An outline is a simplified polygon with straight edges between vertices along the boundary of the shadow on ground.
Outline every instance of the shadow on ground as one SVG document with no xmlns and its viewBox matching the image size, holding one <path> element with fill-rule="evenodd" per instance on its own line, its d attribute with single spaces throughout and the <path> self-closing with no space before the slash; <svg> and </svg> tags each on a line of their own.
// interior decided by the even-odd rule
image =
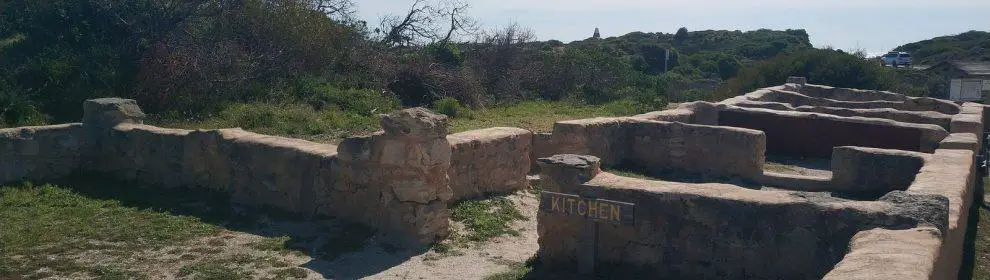
<svg viewBox="0 0 990 280">
<path fill-rule="evenodd" d="M 314 259 L 302 266 L 316 272 L 329 279 L 355 279 L 376 274 L 402 263 L 414 256 L 425 252 L 426 248 L 413 250 L 375 243 L 375 232 L 364 226 L 346 222 L 330 217 L 318 217 L 303 220 L 299 215 L 271 209 L 242 206 L 231 204 L 228 193 L 198 188 L 166 188 L 144 187 L 140 184 L 117 180 L 103 174 L 77 173 L 51 183 L 67 187 L 85 196 L 118 201 L 124 206 L 163 212 L 178 215 L 197 217 L 204 222 L 217 225 L 229 230 L 248 233 L 266 237 L 289 237 L 285 244 L 286 248 L 303 252 Z"/>
<path fill-rule="evenodd" d="M 974 199 L 967 221 L 968 226 L 964 242 L 963 260 L 961 265 L 958 279 L 963 280 L 974 279 L 974 274 L 976 267 L 976 239 L 979 238 L 978 234 L 980 226 L 988 226 L 979 224 L 980 219 L 981 209 L 986 210 L 990 210 L 990 205 L 987 205 L 984 197 L 985 193 L 985 182 L 987 174 L 981 171 L 978 175 L 974 192 Z"/>
</svg>

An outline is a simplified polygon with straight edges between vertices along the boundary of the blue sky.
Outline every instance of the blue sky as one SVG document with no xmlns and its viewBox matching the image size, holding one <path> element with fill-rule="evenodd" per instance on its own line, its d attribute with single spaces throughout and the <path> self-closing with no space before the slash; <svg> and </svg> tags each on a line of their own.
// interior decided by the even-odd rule
<svg viewBox="0 0 990 280">
<path fill-rule="evenodd" d="M 944 35 L 955 34 L 971 30 L 990 31 L 990 0 L 827 0 L 689 0 L 685 1 L 639 0 L 466 0 L 471 6 L 470 13 L 486 27 L 498 27 L 514 21 L 533 30 L 540 40 L 556 39 L 567 42 L 590 37 L 595 27 L 600 28 L 603 37 L 618 36 L 634 31 L 672 33 L 682 26 L 692 30 L 718 29 L 747 31 L 761 28 L 780 29 L 806 29 L 815 47 L 831 46 L 846 50 L 862 49 L 872 54 L 881 53 L 902 44 Z M 401 13 L 407 11 L 413 0 L 364 0 L 358 2 L 359 17 L 376 24 L 381 16 L 388 13 Z"/>
</svg>

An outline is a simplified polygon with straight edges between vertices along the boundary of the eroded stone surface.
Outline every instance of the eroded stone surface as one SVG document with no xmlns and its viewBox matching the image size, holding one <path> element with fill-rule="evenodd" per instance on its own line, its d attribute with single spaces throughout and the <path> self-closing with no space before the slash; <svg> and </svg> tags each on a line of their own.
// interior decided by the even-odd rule
<svg viewBox="0 0 990 280">
<path fill-rule="evenodd" d="M 141 124 L 146 116 L 136 102 L 132 99 L 112 98 L 100 98 L 88 100 L 84 102 L 84 114 L 83 123 L 92 126 L 109 128 L 121 123 L 130 123 Z"/>
</svg>

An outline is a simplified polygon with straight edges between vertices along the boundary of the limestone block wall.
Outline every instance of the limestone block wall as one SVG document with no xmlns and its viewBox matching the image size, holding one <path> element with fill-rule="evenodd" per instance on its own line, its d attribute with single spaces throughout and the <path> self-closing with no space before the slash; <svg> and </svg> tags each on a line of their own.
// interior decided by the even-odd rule
<svg viewBox="0 0 990 280">
<path fill-rule="evenodd" d="M 751 179 L 762 176 L 765 156 L 766 139 L 764 133 L 755 130 L 738 128 L 663 122 L 634 122 L 627 125 L 631 141 L 625 162 L 644 167 L 661 169 L 670 169 L 721 176 L 740 176 Z"/>
<path fill-rule="evenodd" d="M 579 120 L 556 122 L 551 141 L 556 153 L 588 154 L 599 157 L 605 166 L 616 166 L 622 164 L 631 164 L 647 168 L 670 169 L 726 176 L 738 176 L 754 179 L 762 175 L 762 169 L 765 159 L 766 136 L 762 132 L 750 129 L 656 121 L 636 118 L 596 118 Z"/>
<path fill-rule="evenodd" d="M 808 84 L 797 84 L 789 83 L 784 85 L 784 90 L 796 92 L 806 95 L 810 97 L 831 99 L 839 101 L 877 101 L 875 100 L 902 102 L 911 98 L 904 95 L 886 91 L 869 90 L 845 88 L 834 87 L 822 85 Z"/>
<path fill-rule="evenodd" d="M 942 247 L 936 265 L 936 275 L 933 279 L 956 279 L 962 261 L 965 236 L 970 209 L 975 191 L 977 171 L 974 159 L 974 151 L 955 149 L 939 149 L 931 156 L 907 190 L 907 193 L 945 196 L 949 199 L 948 225 Z"/>
<path fill-rule="evenodd" d="M 719 125 L 753 129 L 765 132 L 767 139 L 767 152 L 774 155 L 819 157 L 826 158 L 830 156 L 834 147 L 845 146 L 854 146 L 915 151 L 930 153 L 934 151 L 942 140 L 948 136 L 948 132 L 937 125 L 906 123 L 881 119 L 854 117 L 842 117 L 830 115 L 799 112 L 779 111 L 765 109 L 743 108 L 735 106 L 723 106 L 719 114 Z"/>
<path fill-rule="evenodd" d="M 862 231 L 878 228 L 897 230 L 933 227 L 939 239 L 946 228 L 948 202 L 945 197 L 934 195 L 916 195 L 895 191 L 876 201 L 855 201 L 778 192 L 759 191 L 721 184 L 693 184 L 646 180 L 622 177 L 600 171 L 597 158 L 589 156 L 557 155 L 541 159 L 541 184 L 545 190 L 634 203 L 635 222 L 631 225 L 598 222 L 597 260 L 599 265 L 619 273 L 637 272 L 638 278 L 685 279 L 820 279 L 845 257 L 850 240 Z M 590 221 L 580 215 L 581 207 L 580 202 L 570 214 L 542 211 L 538 215 L 539 259 L 550 267 L 572 267 L 579 257 L 580 233 Z"/>
<path fill-rule="evenodd" d="M 113 174 L 118 178 L 166 188 L 183 187 L 202 187 L 230 193 L 232 202 L 309 215 L 315 214 L 320 206 L 326 206 L 327 201 L 320 201 L 312 192 L 333 180 L 331 173 L 323 170 L 332 170 L 336 156 L 336 147 L 295 139 L 263 135 L 236 129 L 206 130 L 192 130 L 170 129 L 139 124 L 123 123 L 107 129 L 91 129 L 93 144 L 82 166 L 83 170 Z"/>
<path fill-rule="evenodd" d="M 552 133 L 533 133 L 533 139 L 531 153 L 530 157 L 531 161 L 529 166 L 530 170 L 530 174 L 539 174 L 539 165 L 537 164 L 537 160 L 543 157 L 547 157 L 557 153 L 555 145 L 551 142 L 552 138 Z"/>
<path fill-rule="evenodd" d="M 846 117 L 861 117 L 887 119 L 901 122 L 923 124 L 935 124 L 949 131 L 953 116 L 931 111 L 903 111 L 889 108 L 867 109 L 854 109 L 833 107 L 811 106 L 806 105 L 794 107 L 787 103 L 744 100 L 730 103 L 731 105 L 748 108 L 758 108 L 785 111 L 794 111 L 814 113 L 820 113 Z"/>
<path fill-rule="evenodd" d="M 22 180 L 48 180 L 67 175 L 79 167 L 83 146 L 85 145 L 82 130 L 82 123 L 0 129 L 0 173 L 0 184 Z"/>
<path fill-rule="evenodd" d="M 169 188 L 179 187 L 208 188 L 230 194 L 232 202 L 307 216 L 328 215 L 367 225 L 377 229 L 385 242 L 403 245 L 424 245 L 448 234 L 449 212 L 447 205 L 453 195 L 450 185 L 451 143 L 447 141 L 446 118 L 421 108 L 406 109 L 382 117 L 382 131 L 373 135 L 347 138 L 338 146 L 253 133 L 237 129 L 201 130 L 170 129 L 141 124 L 145 115 L 133 100 L 106 98 L 86 101 L 84 123 L 39 127 L 29 127 L 0 130 L 0 183 L 21 180 L 52 180 L 78 170 L 107 173 L 123 180 L 132 180 L 149 186 Z M 528 132 L 513 136 L 511 141 L 491 142 L 494 147 L 514 152 L 518 164 L 513 174 L 525 175 L 531 141 Z M 461 160 L 480 164 L 464 156 Z"/>
<path fill-rule="evenodd" d="M 451 203 L 465 199 L 479 197 L 493 193 L 508 193 L 527 188 L 529 183 L 526 177 L 530 170 L 532 146 L 534 142 L 533 133 L 525 129 L 506 127 L 495 127 L 485 129 L 475 130 L 448 135 L 446 139 L 450 142 L 452 153 L 451 158 L 450 183 L 453 193 Z"/>
<path fill-rule="evenodd" d="M 832 178 L 830 190 L 832 191 L 859 198 L 875 198 L 896 190 L 906 190 L 914 180 L 916 175 L 931 155 L 922 153 L 905 151 L 846 146 L 834 148 L 831 162 Z"/>
<path fill-rule="evenodd" d="M 907 97 L 902 95 L 898 97 L 874 99 L 868 98 L 876 94 L 880 94 L 875 97 L 890 96 L 886 94 L 868 91 L 848 89 L 834 89 L 827 93 L 818 93 L 821 97 L 810 96 L 803 93 L 804 88 L 817 88 L 812 85 L 798 86 L 789 84 L 787 85 L 762 89 L 746 94 L 747 99 L 758 101 L 779 102 L 788 103 L 795 107 L 804 105 L 811 106 L 834 107 L 856 109 L 867 109 L 888 108 L 906 111 L 933 111 L 953 115 L 960 112 L 961 107 L 953 102 L 925 97 Z M 845 100 L 837 100 L 833 97 L 843 98 Z M 889 100 L 887 99 L 902 99 L 903 100 Z"/>
<path fill-rule="evenodd" d="M 657 121 L 665 121 L 709 125 L 717 125 L 718 117 L 718 110 L 715 103 L 701 101 L 689 102 L 679 104 L 676 109 L 650 112 L 632 116 L 634 118 L 639 118 Z"/>
<path fill-rule="evenodd" d="M 562 121 L 555 123 L 551 141 L 556 153 L 567 153 L 593 155 L 600 158 L 605 166 L 615 166 L 621 164 L 627 157 L 628 149 L 630 141 L 627 124 L 641 120 L 630 118 L 594 118 L 578 120 Z"/>
</svg>

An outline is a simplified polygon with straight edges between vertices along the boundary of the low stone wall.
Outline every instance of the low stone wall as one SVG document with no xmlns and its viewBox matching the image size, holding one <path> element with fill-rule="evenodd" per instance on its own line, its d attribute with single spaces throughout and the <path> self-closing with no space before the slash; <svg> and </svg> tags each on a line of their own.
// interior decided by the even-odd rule
<svg viewBox="0 0 990 280">
<path fill-rule="evenodd" d="M 640 272 L 653 278 L 678 279 L 819 279 L 844 258 L 850 239 L 861 231 L 877 228 L 897 230 L 931 226 L 939 234 L 945 231 L 948 202 L 944 197 L 931 195 L 913 195 L 903 192 L 894 192 L 877 201 L 854 201 L 781 192 L 759 191 L 721 184 L 689 184 L 627 178 L 601 172 L 597 158 L 589 156 L 558 155 L 540 160 L 543 190 L 623 202 L 634 203 L 634 221 L 631 225 L 589 220 L 581 215 L 581 203 L 571 203 L 554 212 L 542 211 L 538 214 L 539 258 L 547 266 L 553 268 L 573 267 L 580 257 L 581 233 L 589 223 L 597 223 L 597 263 L 602 267 L 615 269 L 617 273 Z"/>
<path fill-rule="evenodd" d="M 557 153 L 556 148 L 551 141 L 552 137 L 552 133 L 533 133 L 533 140 L 530 158 L 531 159 L 530 166 L 530 174 L 539 174 L 539 167 L 537 163 L 538 158 L 547 157 Z"/>
<path fill-rule="evenodd" d="M 638 118 L 657 121 L 665 121 L 707 125 L 717 125 L 718 117 L 718 110 L 715 103 L 701 101 L 689 102 L 679 104 L 676 109 L 650 112 L 632 116 L 632 118 Z"/>
<path fill-rule="evenodd" d="M 595 118 L 582 120 L 564 121 L 555 124 L 551 142 L 554 146 L 554 151 L 558 153 L 586 154 L 600 157 L 606 166 L 616 166 L 624 164 L 630 164 L 649 169 L 654 168 L 670 169 L 724 176 L 741 176 L 748 179 L 755 179 L 761 176 L 766 144 L 765 136 L 762 132 L 749 129 L 655 121 L 636 118 Z"/>
<path fill-rule="evenodd" d="M 914 194 L 937 195 L 947 197 L 949 201 L 948 218 L 948 226 L 936 266 L 936 275 L 933 279 L 957 279 L 964 252 L 964 243 L 970 209 L 975 191 L 977 174 L 973 151 L 963 150 L 940 149 L 934 152 L 906 191 Z"/>
<path fill-rule="evenodd" d="M 865 198 L 876 198 L 895 190 L 906 190 L 914 180 L 915 176 L 924 165 L 926 160 L 931 155 L 917 152 L 857 147 L 847 147 L 834 147 L 831 163 L 832 177 L 830 190 L 835 192 L 854 197 Z"/>
<path fill-rule="evenodd" d="M 79 167 L 83 146 L 85 146 L 81 123 L 70 124 L 0 129 L 0 173 L 0 184 L 20 180 L 51 180 L 67 175 Z"/>
<path fill-rule="evenodd" d="M 785 111 L 793 111 L 828 114 L 837 116 L 848 117 L 861 117 L 887 119 L 901 122 L 923 124 L 935 124 L 949 131 L 953 116 L 936 112 L 926 111 L 903 111 L 889 108 L 869 109 L 855 109 L 831 107 L 811 106 L 802 106 L 794 107 L 789 104 L 776 102 L 770 102 L 746 100 L 741 100 L 731 104 L 739 107 L 750 108 L 758 108 Z"/>
<path fill-rule="evenodd" d="M 718 176 L 739 176 L 749 179 L 755 179 L 762 176 L 765 157 L 766 138 L 762 132 L 750 129 L 665 122 L 633 122 L 627 124 L 630 142 L 624 163 L 655 169 L 663 169 L 680 170 L 692 173 L 703 173 Z"/>
<path fill-rule="evenodd" d="M 775 155 L 825 158 L 831 156 L 832 148 L 842 146 L 855 146 L 925 152 L 932 153 L 949 133 L 937 125 L 906 123 L 880 119 L 853 117 L 843 117 L 821 114 L 723 106 L 719 114 L 719 125 L 753 129 L 765 132 L 767 139 L 767 153 Z"/>
<path fill-rule="evenodd" d="M 0 130 L 0 166 L 3 172 L 0 182 L 23 180 L 53 180 L 77 170 L 105 173 L 124 180 L 131 180 L 157 187 L 202 187 L 230 193 L 232 202 L 299 214 L 303 216 L 328 215 L 367 225 L 378 230 L 383 242 L 416 246 L 432 242 L 447 235 L 449 228 L 448 202 L 453 196 L 450 185 L 451 144 L 447 141 L 446 118 L 421 108 L 407 109 L 382 117 L 383 131 L 372 135 L 345 139 L 339 147 L 295 139 L 263 135 L 236 129 L 204 130 L 169 129 L 141 124 L 145 116 L 133 100 L 106 98 L 86 101 L 84 123 L 41 127 L 30 127 Z M 520 163 L 529 163 L 528 150 L 524 146 L 517 154 Z M 526 137 L 517 141 L 526 147 L 531 141 Z M 525 164 L 520 164 L 518 174 L 525 174 Z"/>
<path fill-rule="evenodd" d="M 897 230 L 875 229 L 858 232 L 851 240 L 848 254 L 822 279 L 829 280 L 868 279 L 875 280 L 928 280 L 951 279 L 956 278 L 941 278 L 935 271 L 935 264 L 941 253 L 942 241 L 938 229 L 930 227 L 918 227 L 920 228 Z"/>
<path fill-rule="evenodd" d="M 508 193 L 527 188 L 529 183 L 526 177 L 529 172 L 531 161 L 530 157 L 533 143 L 533 133 L 525 129 L 505 127 L 496 127 L 453 134 L 446 136 L 452 148 L 450 180 L 453 197 L 451 203 L 466 199 L 479 197 L 493 193 Z"/>
<path fill-rule="evenodd" d="M 905 99 L 901 101 L 896 101 L 869 99 L 863 99 L 863 101 L 843 101 L 827 98 L 809 96 L 795 91 L 793 87 L 786 86 L 780 87 L 765 88 L 745 94 L 746 98 L 753 101 L 774 102 L 787 103 L 794 107 L 802 106 L 833 107 L 853 109 L 872 109 L 887 108 L 905 111 L 932 111 L 952 115 L 957 114 L 962 110 L 960 106 L 954 103 L 938 99 L 922 97 L 917 98 L 911 97 L 904 97 Z"/>
<path fill-rule="evenodd" d="M 907 96 L 887 91 L 868 90 L 845 88 L 834 87 L 822 85 L 808 84 L 784 84 L 784 90 L 796 92 L 806 95 L 810 97 L 830 99 L 840 101 L 853 101 L 857 102 L 882 100 L 883 101 L 889 101 L 902 102 L 910 99 Z"/>
</svg>

